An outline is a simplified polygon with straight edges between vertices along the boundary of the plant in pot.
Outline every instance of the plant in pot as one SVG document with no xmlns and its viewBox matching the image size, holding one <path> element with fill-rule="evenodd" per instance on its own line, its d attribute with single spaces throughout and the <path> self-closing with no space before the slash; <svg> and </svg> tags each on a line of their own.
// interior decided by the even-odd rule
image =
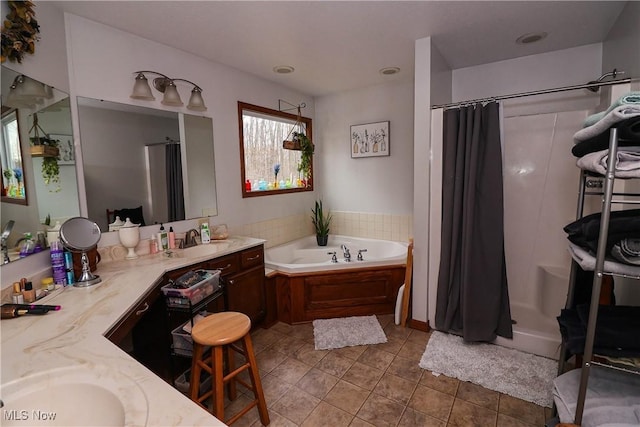
<svg viewBox="0 0 640 427">
<path fill-rule="evenodd" d="M 312 211 L 313 215 L 311 218 L 314 226 L 315 227 L 317 244 L 320 246 L 326 246 L 328 242 L 329 228 L 332 217 L 329 213 L 325 215 L 323 208 L 322 200 L 315 202 L 315 207 Z"/>
<path fill-rule="evenodd" d="M 36 151 L 32 150 L 32 157 L 42 157 L 42 175 L 45 185 L 55 184 L 55 188 L 50 192 L 56 192 L 60 191 L 59 178 L 59 166 L 58 162 L 59 156 L 59 140 L 51 138 L 45 132 L 41 137 L 36 128 L 35 136 L 30 138 L 32 147 L 40 147 L 43 149 Z M 34 121 L 37 127 L 37 119 L 34 119 Z"/>
</svg>

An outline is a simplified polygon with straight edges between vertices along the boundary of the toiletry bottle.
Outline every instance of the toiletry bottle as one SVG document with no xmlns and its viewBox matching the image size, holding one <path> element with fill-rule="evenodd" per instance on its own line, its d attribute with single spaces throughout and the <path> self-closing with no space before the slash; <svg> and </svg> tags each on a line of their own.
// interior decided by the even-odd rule
<svg viewBox="0 0 640 427">
<path fill-rule="evenodd" d="M 66 285 L 70 285 L 75 283 L 75 278 L 73 258 L 73 254 L 69 251 L 65 250 L 64 252 Z"/>
<path fill-rule="evenodd" d="M 204 244 L 209 244 L 210 242 L 210 233 L 209 226 L 208 222 L 203 222 L 201 225 L 201 233 L 200 231 L 201 239 L 201 243 Z"/>
<path fill-rule="evenodd" d="M 66 285 L 66 273 L 64 253 L 62 244 L 58 239 L 50 243 L 50 254 L 52 266 L 52 273 L 55 285 Z"/>
<path fill-rule="evenodd" d="M 171 228 L 170 226 L 168 235 L 169 243 L 169 248 L 171 249 L 175 249 L 175 233 L 172 227 Z"/>
<path fill-rule="evenodd" d="M 158 252 L 158 240 L 156 234 L 152 234 L 150 241 L 150 253 L 153 254 L 157 254 Z"/>
<path fill-rule="evenodd" d="M 33 286 L 32 282 L 27 282 L 24 289 L 23 294 L 24 302 L 27 303 L 32 303 L 35 301 L 36 297 L 36 292 L 34 288 L 33 290 Z"/>
<path fill-rule="evenodd" d="M 12 302 L 15 304 L 23 304 L 24 302 L 24 298 L 22 292 L 21 287 L 19 282 L 14 282 L 13 285 Z"/>
<path fill-rule="evenodd" d="M 24 232 L 24 239 L 21 244 L 20 248 L 19 257 L 22 258 L 27 256 L 33 253 L 35 245 L 30 232 L 26 232 L 25 234 Z"/>
<path fill-rule="evenodd" d="M 55 290 L 55 286 L 54 281 L 52 277 L 46 277 L 46 278 L 41 279 L 42 289 L 47 289 L 45 290 L 51 291 Z"/>
<path fill-rule="evenodd" d="M 169 241 L 168 234 L 165 229 L 162 223 L 161 223 L 159 235 L 160 244 L 160 248 L 164 251 L 166 251 L 169 247 Z"/>
</svg>

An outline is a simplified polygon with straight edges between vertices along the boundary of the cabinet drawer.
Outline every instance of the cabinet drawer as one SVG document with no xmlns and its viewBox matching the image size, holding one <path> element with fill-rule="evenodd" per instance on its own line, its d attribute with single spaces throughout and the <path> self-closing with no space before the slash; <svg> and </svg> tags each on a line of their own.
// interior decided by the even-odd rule
<svg viewBox="0 0 640 427">
<path fill-rule="evenodd" d="M 241 260 L 241 267 L 244 269 L 262 265 L 264 264 L 264 256 L 263 245 L 255 248 L 245 250 L 240 254 Z"/>
<path fill-rule="evenodd" d="M 214 269 L 221 270 L 221 275 L 226 276 L 237 273 L 239 271 L 240 265 L 237 254 L 233 254 L 211 260 L 206 262 L 206 269 Z"/>
<path fill-rule="evenodd" d="M 145 297 L 128 312 L 128 315 L 111 328 L 105 335 L 108 339 L 117 344 L 127 335 L 145 314 L 150 310 L 153 305 L 160 297 L 162 293 L 160 287 L 156 285 Z"/>
</svg>

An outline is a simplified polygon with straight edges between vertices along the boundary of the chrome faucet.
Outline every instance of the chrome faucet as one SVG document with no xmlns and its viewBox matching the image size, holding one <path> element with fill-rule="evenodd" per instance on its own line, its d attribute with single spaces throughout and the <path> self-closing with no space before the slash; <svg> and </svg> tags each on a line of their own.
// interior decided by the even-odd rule
<svg viewBox="0 0 640 427">
<path fill-rule="evenodd" d="M 337 256 L 335 251 L 331 252 L 327 252 L 327 254 L 332 255 L 331 262 L 334 263 L 338 263 Z"/>
<path fill-rule="evenodd" d="M 357 260 L 359 261 L 363 261 L 363 257 L 362 253 L 365 252 L 367 252 L 367 249 L 362 249 L 358 250 Z"/>
<path fill-rule="evenodd" d="M 343 249 L 343 254 L 345 262 L 350 262 L 351 260 L 351 255 L 349 250 L 347 246 L 343 244 L 341 246 L 342 251 Z"/>
<path fill-rule="evenodd" d="M 197 242 L 196 237 L 200 235 L 199 231 L 195 229 L 191 229 L 185 233 L 185 239 L 184 248 L 188 248 L 190 247 L 197 246 Z"/>
</svg>

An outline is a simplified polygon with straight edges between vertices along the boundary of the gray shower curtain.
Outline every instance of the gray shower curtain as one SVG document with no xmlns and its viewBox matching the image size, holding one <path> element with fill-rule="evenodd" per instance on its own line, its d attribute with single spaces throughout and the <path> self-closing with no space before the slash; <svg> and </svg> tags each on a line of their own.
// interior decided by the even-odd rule
<svg viewBox="0 0 640 427">
<path fill-rule="evenodd" d="M 508 294 L 504 248 L 502 162 L 498 103 L 493 102 L 485 105 L 477 105 L 444 111 L 441 255 L 438 282 L 435 321 L 438 330 L 462 335 L 466 342 L 493 341 L 498 335 L 512 339 L 512 328 Z"/>
<path fill-rule="evenodd" d="M 168 202 L 168 221 L 171 222 L 185 219 L 185 213 L 181 157 L 180 144 L 170 143 L 165 146 L 166 164 L 167 204 Z"/>
</svg>

